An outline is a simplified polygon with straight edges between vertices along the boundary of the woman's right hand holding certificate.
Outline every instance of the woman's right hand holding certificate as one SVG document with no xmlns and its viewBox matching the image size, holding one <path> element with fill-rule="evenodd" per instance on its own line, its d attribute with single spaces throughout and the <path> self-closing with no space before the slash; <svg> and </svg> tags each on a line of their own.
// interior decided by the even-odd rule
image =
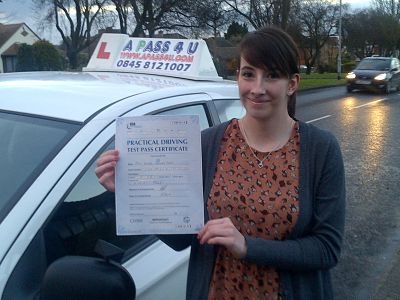
<svg viewBox="0 0 400 300">
<path fill-rule="evenodd" d="M 105 187 L 108 191 L 115 192 L 115 167 L 119 158 L 119 154 L 118 150 L 108 150 L 100 155 L 96 162 L 95 174 L 98 178 L 100 184 Z"/>
</svg>

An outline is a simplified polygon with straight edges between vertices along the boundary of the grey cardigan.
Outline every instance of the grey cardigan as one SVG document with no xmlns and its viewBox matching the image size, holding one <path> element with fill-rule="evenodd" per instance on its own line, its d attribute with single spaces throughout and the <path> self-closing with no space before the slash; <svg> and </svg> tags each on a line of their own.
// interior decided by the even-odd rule
<svg viewBox="0 0 400 300">
<path fill-rule="evenodd" d="M 247 254 L 244 259 L 253 263 L 275 267 L 280 273 L 281 286 L 283 299 L 295 299 L 314 300 L 333 299 L 333 292 L 329 269 L 335 266 L 339 259 L 344 228 L 345 210 L 345 179 L 343 162 L 339 144 L 333 135 L 310 124 L 300 122 L 300 176 L 299 188 L 300 212 L 298 220 L 290 235 L 284 240 L 280 241 L 268 240 L 246 236 L 247 246 Z M 182 250 L 191 246 L 187 286 L 187 300 L 207 299 L 209 286 L 215 261 L 216 247 L 207 245 L 200 245 L 195 235 L 164 235 L 159 238 L 176 250 Z M 202 131 L 202 142 L 204 201 L 206 202 L 212 186 L 221 139 L 229 122 Z M 205 204 L 204 213 L 206 222 L 209 218 Z"/>
</svg>

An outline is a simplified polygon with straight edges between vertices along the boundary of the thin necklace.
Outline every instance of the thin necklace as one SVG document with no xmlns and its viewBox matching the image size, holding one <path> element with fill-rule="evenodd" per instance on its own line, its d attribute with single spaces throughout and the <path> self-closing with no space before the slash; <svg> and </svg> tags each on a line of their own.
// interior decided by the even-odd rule
<svg viewBox="0 0 400 300">
<path fill-rule="evenodd" d="M 256 155 L 252 148 L 249 144 L 249 140 L 243 122 L 241 127 L 243 130 L 244 136 L 248 146 L 253 156 L 256 158 L 258 167 L 261 168 L 265 167 L 264 166 L 264 161 L 269 157 L 271 153 L 279 148 L 281 144 L 279 143 L 277 143 L 275 147 L 265 155 L 265 157 L 261 159 Z M 294 121 L 292 118 L 291 127 L 292 129 L 294 122 Z"/>
</svg>

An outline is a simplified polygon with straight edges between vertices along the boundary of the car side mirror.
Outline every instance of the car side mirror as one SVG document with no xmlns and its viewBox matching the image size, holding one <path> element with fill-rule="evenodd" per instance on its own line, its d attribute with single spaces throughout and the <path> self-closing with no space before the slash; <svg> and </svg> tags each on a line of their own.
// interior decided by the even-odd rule
<svg viewBox="0 0 400 300">
<path fill-rule="evenodd" d="M 68 300 L 72 299 L 77 300 L 97 300 L 102 299 L 125 300 L 134 300 L 136 296 L 136 289 L 134 281 L 129 272 L 120 264 L 113 261 L 107 257 L 103 258 L 99 258 L 80 256 L 64 256 L 51 264 L 46 271 L 42 283 L 40 294 L 40 300 Z M 103 250 L 111 248 L 107 244 L 105 248 L 100 246 Z M 115 255 L 115 251 L 111 251 L 111 255 Z"/>
</svg>

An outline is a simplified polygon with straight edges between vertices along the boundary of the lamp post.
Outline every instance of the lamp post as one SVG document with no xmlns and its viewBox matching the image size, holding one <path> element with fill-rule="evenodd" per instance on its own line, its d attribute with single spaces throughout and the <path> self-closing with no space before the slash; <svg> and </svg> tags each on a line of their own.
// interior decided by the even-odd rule
<svg viewBox="0 0 400 300">
<path fill-rule="evenodd" d="M 337 66 L 337 79 L 340 80 L 341 78 L 341 59 L 342 61 L 341 52 L 341 45 L 342 33 L 341 35 L 342 29 L 342 0 L 340 0 L 339 9 L 339 15 L 338 34 L 338 47 Z"/>
</svg>

